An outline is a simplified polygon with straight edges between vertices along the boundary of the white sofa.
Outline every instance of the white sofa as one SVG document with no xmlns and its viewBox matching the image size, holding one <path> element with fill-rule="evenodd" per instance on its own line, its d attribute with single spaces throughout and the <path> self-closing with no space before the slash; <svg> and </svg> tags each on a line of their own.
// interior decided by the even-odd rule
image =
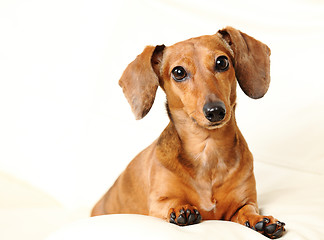
<svg viewBox="0 0 324 240">
<path fill-rule="evenodd" d="M 317 240 L 324 239 L 324 138 L 323 57 L 324 27 L 324 4 L 316 1 L 272 1 L 266 4 L 259 1 L 197 1 L 193 0 L 159 1 L 140 0 L 108 1 L 17 1 L 0 2 L 0 233 L 0 239 L 16 240 L 109 239 L 113 236 L 118 239 L 126 237 L 146 239 L 184 238 L 191 239 L 266 239 L 263 236 L 243 226 L 229 222 L 207 221 L 188 227 L 179 227 L 151 217 L 132 215 L 114 215 L 89 218 L 91 208 L 136 154 L 159 136 L 168 121 L 163 105 L 165 97 L 160 90 L 150 114 L 141 121 L 136 122 L 117 82 L 124 69 L 143 49 L 145 45 L 165 44 L 169 45 L 188 38 L 205 34 L 212 34 L 226 25 L 231 25 L 266 43 L 271 49 L 271 82 L 269 91 L 263 99 L 255 101 L 248 98 L 238 89 L 237 122 L 254 155 L 259 205 L 264 214 L 273 215 L 286 224 L 287 233 L 281 238 L 295 240 L 302 239 Z"/>
</svg>

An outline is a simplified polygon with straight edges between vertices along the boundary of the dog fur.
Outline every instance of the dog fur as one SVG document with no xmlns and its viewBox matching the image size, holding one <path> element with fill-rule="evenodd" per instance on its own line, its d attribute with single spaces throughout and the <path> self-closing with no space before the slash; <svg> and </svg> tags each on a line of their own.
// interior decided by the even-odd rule
<svg viewBox="0 0 324 240">
<path fill-rule="evenodd" d="M 264 216 L 259 214 L 253 168 L 253 158 L 235 120 L 236 93 L 237 82 L 246 95 L 255 99 L 262 98 L 267 91 L 270 81 L 270 50 L 266 45 L 244 33 L 230 26 L 212 35 L 197 37 L 167 47 L 163 45 L 146 47 L 142 53 L 126 68 L 119 82 L 136 118 L 141 119 L 148 113 L 154 101 L 156 91 L 159 85 L 166 94 L 167 101 L 166 106 L 171 121 L 157 140 L 135 157 L 109 190 L 93 209 L 92 216 L 107 214 L 130 213 L 154 216 L 182 226 L 196 223 L 208 219 L 233 221 L 254 229 L 271 238 L 280 237 L 285 230 L 284 224 L 271 216 Z M 220 101 L 224 106 L 226 112 L 223 119 L 212 123 L 204 113 L 204 105 Z M 215 70 L 215 60 L 220 56 L 225 56 L 228 60 L 228 69 L 220 71 Z M 178 66 L 182 66 L 188 76 L 176 82 L 172 71 Z"/>
</svg>

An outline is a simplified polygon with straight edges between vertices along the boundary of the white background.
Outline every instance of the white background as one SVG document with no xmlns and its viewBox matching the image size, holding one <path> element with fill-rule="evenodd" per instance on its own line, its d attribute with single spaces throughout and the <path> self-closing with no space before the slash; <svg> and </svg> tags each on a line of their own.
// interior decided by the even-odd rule
<svg viewBox="0 0 324 240">
<path fill-rule="evenodd" d="M 215 33 L 221 28 L 230 25 L 266 43 L 271 49 L 271 72 L 272 80 L 268 94 L 261 100 L 251 100 L 238 89 L 237 121 L 257 161 L 264 161 L 323 174 L 322 153 L 324 130 L 323 70 L 324 38 L 324 1 L 292 1 L 252 1 L 138 0 L 109 1 L 105 0 L 58 0 L 54 1 L 28 0 L 1 0 L 0 5 L 0 172 L 11 175 L 44 191 L 67 208 L 72 209 L 83 207 L 90 208 L 109 187 L 133 157 L 140 151 L 158 137 L 168 122 L 164 106 L 165 97 L 160 90 L 150 113 L 142 120 L 136 122 L 117 82 L 126 66 L 148 45 L 163 44 L 167 45 L 196 36 Z"/>
</svg>

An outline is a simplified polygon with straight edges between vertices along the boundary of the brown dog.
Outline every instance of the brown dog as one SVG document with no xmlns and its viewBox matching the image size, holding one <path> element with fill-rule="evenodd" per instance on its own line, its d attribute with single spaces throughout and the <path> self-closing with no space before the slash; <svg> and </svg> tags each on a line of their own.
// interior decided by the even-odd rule
<svg viewBox="0 0 324 240">
<path fill-rule="evenodd" d="M 285 230 L 284 224 L 271 216 L 260 216 L 257 204 L 255 180 L 253 170 L 253 158 L 235 120 L 236 92 L 236 79 L 244 92 L 250 97 L 255 99 L 263 97 L 269 87 L 270 77 L 270 49 L 263 43 L 231 27 L 227 27 L 214 35 L 194 38 L 166 47 L 162 45 L 154 47 L 149 45 L 125 70 L 119 82 L 130 105 L 137 119 L 143 118 L 149 111 L 154 101 L 156 90 L 159 85 L 167 95 L 166 105 L 170 122 L 157 140 L 138 155 L 134 159 L 109 190 L 93 209 L 92 216 L 119 213 L 130 213 L 148 215 L 161 218 L 181 226 L 198 223 L 203 219 L 230 220 L 252 228 L 271 238 L 280 237 Z"/>
</svg>

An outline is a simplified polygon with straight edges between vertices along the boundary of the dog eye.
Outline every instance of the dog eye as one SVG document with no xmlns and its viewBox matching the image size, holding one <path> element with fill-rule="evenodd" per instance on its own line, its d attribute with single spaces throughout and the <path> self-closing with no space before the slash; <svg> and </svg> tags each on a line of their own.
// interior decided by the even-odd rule
<svg viewBox="0 0 324 240">
<path fill-rule="evenodd" d="M 216 65 L 215 67 L 216 71 L 223 72 L 221 71 L 226 71 L 228 69 L 229 65 L 229 61 L 227 57 L 225 56 L 219 56 L 216 60 Z"/>
<path fill-rule="evenodd" d="M 179 66 L 178 66 L 174 68 L 173 68 L 172 72 L 172 76 L 174 80 L 180 82 L 180 81 L 184 81 L 187 76 L 187 73 L 183 67 Z"/>
</svg>

